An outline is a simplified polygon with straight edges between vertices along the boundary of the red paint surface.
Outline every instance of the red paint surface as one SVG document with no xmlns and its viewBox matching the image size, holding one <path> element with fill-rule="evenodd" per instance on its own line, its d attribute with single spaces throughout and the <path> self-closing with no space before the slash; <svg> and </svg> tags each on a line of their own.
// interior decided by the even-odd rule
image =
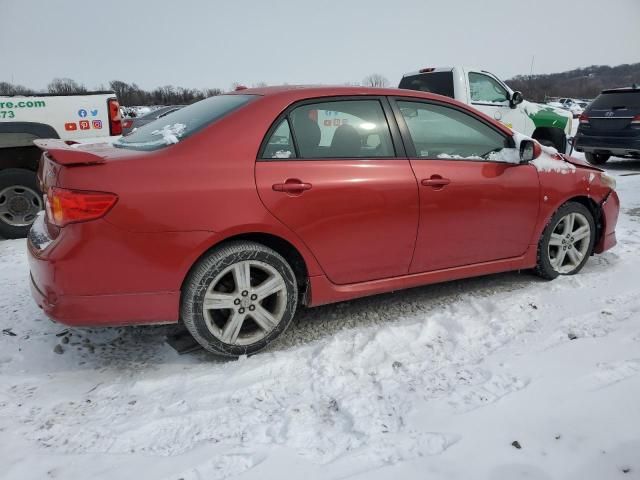
<svg viewBox="0 0 640 480">
<path fill-rule="evenodd" d="M 615 244 L 615 225 L 620 204 L 598 178 L 589 182 L 591 170 L 578 168 L 575 173 L 538 172 L 533 166 L 472 161 L 409 159 L 356 159 L 255 161 L 261 143 L 272 122 L 290 105 L 298 100 L 336 96 L 385 96 L 431 99 L 469 109 L 456 101 L 415 91 L 343 87 L 333 88 L 283 88 L 242 90 L 262 97 L 179 143 L 154 152 L 136 152 L 103 145 L 88 145 L 73 149 L 58 142 L 41 142 L 51 155 L 43 155 L 40 176 L 45 189 L 50 186 L 118 194 L 118 202 L 102 219 L 59 227 L 46 224 L 53 241 L 44 250 L 28 247 L 34 297 L 50 317 L 71 325 L 114 325 L 178 321 L 180 288 L 191 267 L 208 250 L 237 235 L 261 233 L 280 238 L 294 247 L 304 259 L 310 286 L 309 305 L 317 305 L 418 285 L 535 266 L 537 241 L 553 213 L 567 200 L 578 197 L 602 203 L 603 229 L 595 248 L 599 253 Z M 483 115 L 486 121 L 507 134 L 510 130 Z"/>
</svg>

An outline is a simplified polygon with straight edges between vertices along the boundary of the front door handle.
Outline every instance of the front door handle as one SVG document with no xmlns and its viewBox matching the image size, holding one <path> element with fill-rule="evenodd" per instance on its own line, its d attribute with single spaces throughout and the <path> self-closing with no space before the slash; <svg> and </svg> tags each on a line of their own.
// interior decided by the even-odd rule
<svg viewBox="0 0 640 480">
<path fill-rule="evenodd" d="M 279 183 L 273 184 L 272 189 L 277 192 L 282 192 L 297 195 L 301 194 L 305 191 L 310 190 L 313 186 L 309 183 L 303 182 L 298 179 L 288 179 L 283 183 Z"/>
<path fill-rule="evenodd" d="M 428 179 L 422 179 L 420 183 L 424 186 L 429 186 L 438 189 L 442 188 L 447 185 L 451 183 L 450 179 L 441 177 L 440 175 L 433 175 Z"/>
</svg>

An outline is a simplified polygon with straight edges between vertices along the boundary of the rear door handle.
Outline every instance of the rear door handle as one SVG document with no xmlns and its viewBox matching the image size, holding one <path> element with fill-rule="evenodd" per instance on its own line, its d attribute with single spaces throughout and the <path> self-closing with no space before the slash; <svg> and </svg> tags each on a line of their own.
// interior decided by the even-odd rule
<svg viewBox="0 0 640 480">
<path fill-rule="evenodd" d="M 272 186 L 273 191 L 294 194 L 301 194 L 305 191 L 310 190 L 313 186 L 309 183 L 303 182 L 297 179 L 288 179 L 283 183 L 277 183 Z"/>
<path fill-rule="evenodd" d="M 420 183 L 424 186 L 428 186 L 436 188 L 441 188 L 451 183 L 450 179 L 442 177 L 438 175 L 433 175 L 428 179 L 422 179 Z"/>
</svg>

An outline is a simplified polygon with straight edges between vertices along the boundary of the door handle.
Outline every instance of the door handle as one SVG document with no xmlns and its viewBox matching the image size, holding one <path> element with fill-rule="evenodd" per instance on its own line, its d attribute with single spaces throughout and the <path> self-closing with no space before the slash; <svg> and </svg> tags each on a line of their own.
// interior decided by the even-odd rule
<svg viewBox="0 0 640 480">
<path fill-rule="evenodd" d="M 450 179 L 441 177 L 440 175 L 433 175 L 428 179 L 422 179 L 420 183 L 424 186 L 429 186 L 437 189 L 442 188 L 447 185 L 451 183 Z"/>
<path fill-rule="evenodd" d="M 297 179 L 288 179 L 283 183 L 277 183 L 272 186 L 273 191 L 294 194 L 301 194 L 305 191 L 310 190 L 313 186 L 309 183 L 303 182 Z"/>
</svg>

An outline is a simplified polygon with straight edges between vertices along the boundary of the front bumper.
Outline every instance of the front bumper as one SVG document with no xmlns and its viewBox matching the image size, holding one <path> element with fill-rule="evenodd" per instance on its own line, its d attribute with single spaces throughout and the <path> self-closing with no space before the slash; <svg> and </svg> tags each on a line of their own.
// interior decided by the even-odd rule
<svg viewBox="0 0 640 480">
<path fill-rule="evenodd" d="M 602 216 L 601 219 L 603 225 L 602 232 L 599 240 L 595 246 L 594 252 L 599 254 L 610 249 L 616 245 L 617 241 L 615 233 L 615 229 L 619 215 L 620 203 L 618 195 L 614 190 L 609 195 L 601 205 Z"/>
</svg>

